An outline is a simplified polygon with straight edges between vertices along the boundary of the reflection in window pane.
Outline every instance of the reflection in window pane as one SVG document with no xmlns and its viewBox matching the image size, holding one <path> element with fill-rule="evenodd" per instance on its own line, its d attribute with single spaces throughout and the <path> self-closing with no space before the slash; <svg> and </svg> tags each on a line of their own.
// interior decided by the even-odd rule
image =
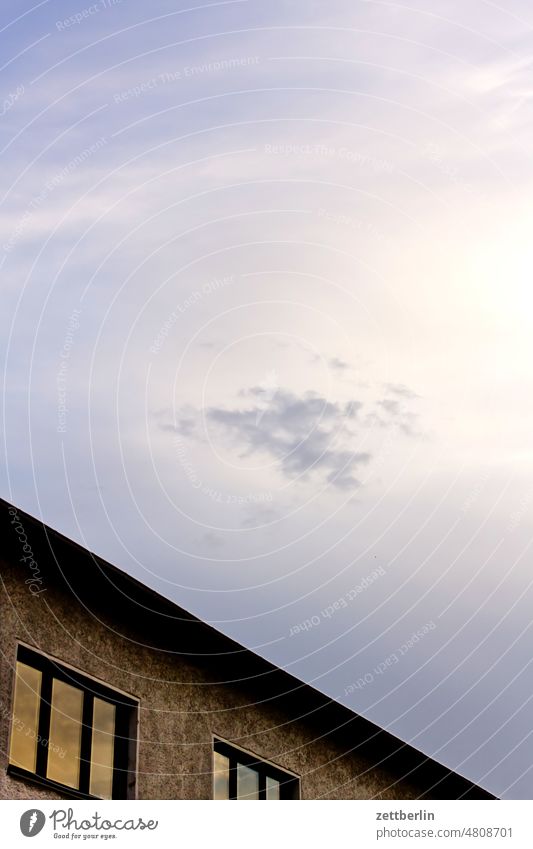
<svg viewBox="0 0 533 849">
<path fill-rule="evenodd" d="M 229 759 L 218 752 L 214 752 L 214 800 L 229 800 Z"/>
<path fill-rule="evenodd" d="M 53 678 L 47 774 L 48 778 L 74 788 L 79 786 L 80 749 L 82 710 L 83 706 L 83 691 L 59 680 Z"/>
<path fill-rule="evenodd" d="M 237 764 L 237 798 L 240 799 L 254 800 L 259 798 L 259 774 L 254 770 L 241 764 Z"/>
<path fill-rule="evenodd" d="M 16 667 L 16 672 L 12 730 L 9 759 L 11 764 L 33 772 L 36 768 L 38 721 L 39 711 L 41 682 L 42 676 L 41 672 L 23 663 L 17 662 Z"/>
<path fill-rule="evenodd" d="M 266 780 L 266 800 L 280 800 L 280 782 L 277 780 L 267 775 Z"/>
<path fill-rule="evenodd" d="M 93 722 L 91 756 L 90 789 L 91 794 L 103 798 L 112 799 L 112 791 L 114 746 L 115 716 L 115 706 L 107 702 L 95 697 L 93 709 Z"/>
</svg>

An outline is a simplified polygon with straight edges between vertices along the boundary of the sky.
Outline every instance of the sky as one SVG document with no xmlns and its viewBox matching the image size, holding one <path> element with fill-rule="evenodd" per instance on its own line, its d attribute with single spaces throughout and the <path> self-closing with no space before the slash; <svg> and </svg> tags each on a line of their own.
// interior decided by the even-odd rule
<svg viewBox="0 0 533 849">
<path fill-rule="evenodd" d="M 20 0 L 2 3 L 1 218 L 2 496 L 101 555 L 235 639 L 501 797 L 533 798 L 532 550 L 533 532 L 532 360 L 533 10 L 525 0 L 390 3 L 377 0 L 231 0 L 201 4 L 100 0 L 96 3 Z"/>
</svg>

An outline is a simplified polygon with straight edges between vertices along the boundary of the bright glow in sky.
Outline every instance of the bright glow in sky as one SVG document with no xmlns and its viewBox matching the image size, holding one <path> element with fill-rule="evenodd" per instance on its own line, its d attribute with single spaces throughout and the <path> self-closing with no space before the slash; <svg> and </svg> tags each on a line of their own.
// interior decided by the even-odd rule
<svg viewBox="0 0 533 849">
<path fill-rule="evenodd" d="M 1 494 L 94 550 L 255 650 L 497 794 L 528 799 L 533 794 L 531 633 L 533 508 L 532 275 L 533 12 L 525 0 L 497 3 L 421 0 L 408 6 L 386 2 L 250 0 L 195 5 L 100 0 L 95 4 L 4 2 L 3 38 L 1 311 L 5 453 Z"/>
</svg>

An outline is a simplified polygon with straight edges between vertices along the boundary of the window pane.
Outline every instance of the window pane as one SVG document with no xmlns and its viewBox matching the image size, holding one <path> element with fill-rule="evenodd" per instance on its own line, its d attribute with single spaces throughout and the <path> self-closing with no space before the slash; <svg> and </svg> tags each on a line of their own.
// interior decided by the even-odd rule
<svg viewBox="0 0 533 849">
<path fill-rule="evenodd" d="M 229 759 L 218 752 L 214 752 L 214 800 L 220 799 L 227 800 L 229 799 Z"/>
<path fill-rule="evenodd" d="M 93 723 L 91 756 L 90 793 L 103 798 L 112 799 L 112 793 L 114 745 L 115 717 L 115 705 L 95 697 L 93 709 Z"/>
<path fill-rule="evenodd" d="M 74 788 L 78 788 L 79 784 L 81 725 L 83 702 L 83 691 L 59 680 L 53 678 L 47 774 L 48 778 Z"/>
<path fill-rule="evenodd" d="M 42 676 L 41 672 L 23 663 L 17 662 L 16 671 L 12 729 L 9 760 L 11 764 L 33 772 L 36 768 L 38 721 L 39 714 L 41 682 Z"/>
<path fill-rule="evenodd" d="M 254 770 L 241 764 L 237 764 L 237 798 L 239 799 L 254 800 L 259 798 L 259 774 Z"/>
<path fill-rule="evenodd" d="M 272 777 L 266 776 L 266 800 L 280 800 L 280 782 Z"/>
</svg>

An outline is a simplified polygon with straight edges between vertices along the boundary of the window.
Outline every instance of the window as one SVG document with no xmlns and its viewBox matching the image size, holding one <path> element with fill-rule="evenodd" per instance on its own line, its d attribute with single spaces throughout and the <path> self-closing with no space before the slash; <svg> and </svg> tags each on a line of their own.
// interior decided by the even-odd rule
<svg viewBox="0 0 533 849">
<path fill-rule="evenodd" d="M 125 799 L 133 796 L 135 773 L 135 726 L 137 702 L 86 676 L 24 646 L 18 645 L 13 701 L 13 711 L 8 770 L 12 774 L 37 780 L 64 792 L 68 787 L 68 795 L 78 798 L 94 797 L 106 799 Z"/>
<path fill-rule="evenodd" d="M 219 739 L 215 739 L 213 756 L 214 762 L 214 799 L 267 800 L 299 799 L 299 779 L 293 774 L 283 770 Z"/>
</svg>

